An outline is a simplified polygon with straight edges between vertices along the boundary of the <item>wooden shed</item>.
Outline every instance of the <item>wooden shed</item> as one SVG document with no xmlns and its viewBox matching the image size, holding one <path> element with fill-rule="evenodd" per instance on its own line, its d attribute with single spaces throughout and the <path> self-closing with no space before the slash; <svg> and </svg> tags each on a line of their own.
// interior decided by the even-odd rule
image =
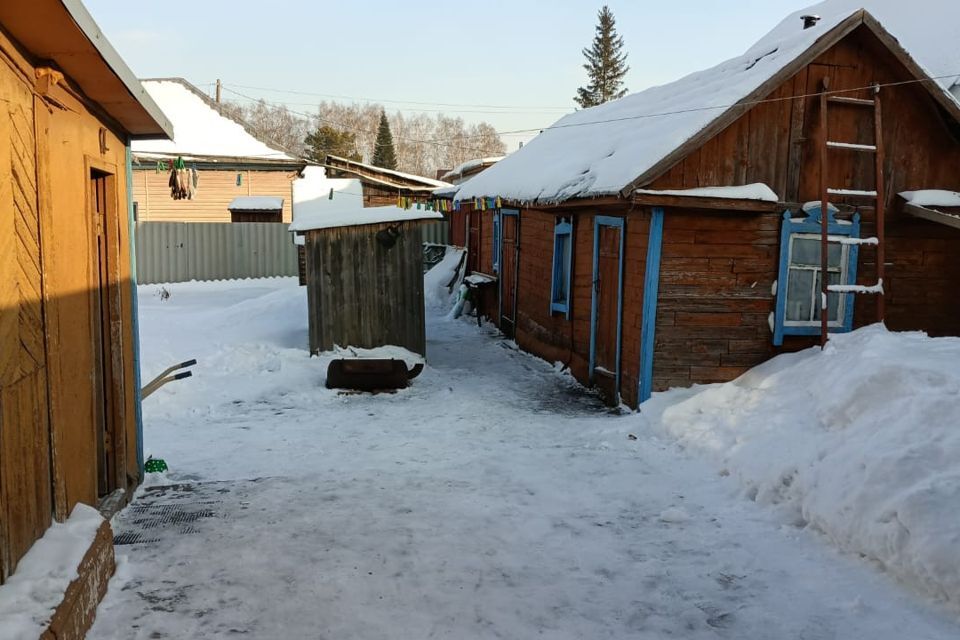
<svg viewBox="0 0 960 640">
<path fill-rule="evenodd" d="M 453 197 L 452 236 L 467 240 L 470 269 L 498 276 L 497 287 L 482 302 L 483 312 L 528 351 L 567 364 L 579 379 L 605 391 L 610 400 L 636 406 L 657 389 L 729 380 L 778 353 L 817 343 L 824 314 L 830 332 L 842 332 L 882 320 L 892 330 L 923 330 L 935 335 L 960 335 L 960 263 L 950 257 L 960 235 L 947 206 L 960 204 L 954 194 L 960 187 L 960 105 L 949 90 L 960 59 L 949 39 L 938 40 L 936 24 L 956 24 L 960 9 L 938 5 L 944 16 L 921 15 L 899 2 L 876 2 L 884 23 L 865 10 L 833 10 L 807 29 L 795 14 L 741 56 L 678 81 L 565 117 L 518 151 L 461 185 Z M 826 314 L 821 313 L 821 236 L 828 240 Z M 927 54 L 938 43 L 943 55 Z"/>
<path fill-rule="evenodd" d="M 390 206 L 398 203 L 399 198 L 404 198 L 414 203 L 429 201 L 435 189 L 451 186 L 447 182 L 383 168 L 357 161 L 327 154 L 324 164 L 330 179 L 344 178 L 360 180 L 363 190 L 363 206 L 368 207 Z"/>
<path fill-rule="evenodd" d="M 26 552 L 54 521 L 63 521 L 78 502 L 96 506 L 109 498 L 123 503 L 142 478 L 142 452 L 138 424 L 139 411 L 135 289 L 132 269 L 129 171 L 131 139 L 142 137 L 170 137 L 170 125 L 77 0 L 37 0 L 0 3 L 0 251 L 0 584 L 11 575 Z M 97 602 L 103 589 L 81 595 L 86 607 Z"/>
<path fill-rule="evenodd" d="M 324 197 L 314 202 L 300 202 L 290 230 L 303 238 L 309 322 L 309 345 L 312 355 L 327 351 L 337 346 L 369 348 L 393 345 L 426 356 L 422 239 L 419 225 L 440 219 L 441 214 L 424 209 L 389 206 L 364 208 L 359 201 L 347 201 L 345 207 Z"/>
</svg>

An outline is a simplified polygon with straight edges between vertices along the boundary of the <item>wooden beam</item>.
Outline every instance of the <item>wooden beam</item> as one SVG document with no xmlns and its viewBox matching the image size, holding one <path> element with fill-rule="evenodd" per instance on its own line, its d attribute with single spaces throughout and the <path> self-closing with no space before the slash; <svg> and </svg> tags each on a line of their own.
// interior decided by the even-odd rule
<svg viewBox="0 0 960 640">
<path fill-rule="evenodd" d="M 632 202 L 636 205 L 691 209 L 708 209 L 757 212 L 761 213 L 768 212 L 776 212 L 782 209 L 780 203 L 759 200 L 685 196 L 639 193 L 634 195 Z"/>
<path fill-rule="evenodd" d="M 924 207 L 910 203 L 906 203 L 905 210 L 911 216 L 951 227 L 960 229 L 960 215 L 946 213 Z"/>
</svg>

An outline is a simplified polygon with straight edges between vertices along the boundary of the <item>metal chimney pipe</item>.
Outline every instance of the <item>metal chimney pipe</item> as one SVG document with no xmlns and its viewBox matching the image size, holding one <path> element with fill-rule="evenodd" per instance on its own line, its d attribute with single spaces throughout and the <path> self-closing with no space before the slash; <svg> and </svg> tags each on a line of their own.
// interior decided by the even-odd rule
<svg viewBox="0 0 960 640">
<path fill-rule="evenodd" d="M 803 21 L 803 28 L 808 29 L 816 25 L 819 21 L 821 19 L 819 15 L 804 15 L 800 17 Z"/>
</svg>

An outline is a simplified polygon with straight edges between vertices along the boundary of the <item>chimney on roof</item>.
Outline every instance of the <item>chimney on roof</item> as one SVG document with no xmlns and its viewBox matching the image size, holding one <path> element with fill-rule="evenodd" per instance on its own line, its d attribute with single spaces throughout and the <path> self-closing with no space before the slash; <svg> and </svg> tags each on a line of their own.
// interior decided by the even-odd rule
<svg viewBox="0 0 960 640">
<path fill-rule="evenodd" d="M 810 14 L 801 16 L 801 18 L 803 21 L 803 28 L 808 29 L 816 25 L 819 21 L 821 19 L 819 15 L 808 15 Z"/>
</svg>

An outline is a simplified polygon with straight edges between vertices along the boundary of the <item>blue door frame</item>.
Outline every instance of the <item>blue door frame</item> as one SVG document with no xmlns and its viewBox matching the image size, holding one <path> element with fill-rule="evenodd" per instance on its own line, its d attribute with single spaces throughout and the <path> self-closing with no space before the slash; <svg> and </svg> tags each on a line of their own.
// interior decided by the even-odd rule
<svg viewBox="0 0 960 640">
<path fill-rule="evenodd" d="M 643 295 L 639 377 L 638 405 L 651 398 L 653 386 L 653 367 L 655 347 L 655 331 L 662 249 L 664 217 L 664 210 L 660 208 L 653 208 L 649 231 Z"/>
<path fill-rule="evenodd" d="M 600 233 L 601 227 L 619 228 L 619 247 L 617 303 L 616 353 L 615 372 L 615 392 L 619 400 L 621 369 L 622 318 L 624 269 L 625 227 L 623 218 L 604 216 L 595 216 L 594 221 L 593 268 L 591 316 L 590 352 L 589 357 L 589 380 L 593 382 L 596 363 L 596 356 L 598 312 L 598 298 Z"/>
</svg>

